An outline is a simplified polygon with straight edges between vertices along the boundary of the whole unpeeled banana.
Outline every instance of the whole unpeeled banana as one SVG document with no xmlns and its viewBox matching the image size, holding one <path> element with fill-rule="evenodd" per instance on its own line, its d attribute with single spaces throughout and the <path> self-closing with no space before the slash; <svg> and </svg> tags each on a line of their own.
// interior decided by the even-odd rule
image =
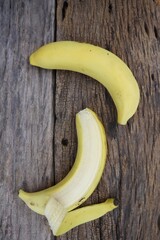
<svg viewBox="0 0 160 240">
<path fill-rule="evenodd" d="M 79 72 L 87 75 L 95 79 L 101 83 L 106 88 L 112 97 L 117 109 L 118 115 L 118 123 L 124 125 L 126 124 L 129 118 L 131 118 L 136 111 L 139 103 L 140 95 L 139 88 L 137 82 L 134 77 L 131 71 L 125 63 L 119 58 L 111 52 L 97 46 L 85 43 L 81 43 L 72 41 L 60 41 L 58 42 L 50 43 L 41 47 L 30 56 L 30 63 L 35 66 L 48 69 L 58 69 L 69 70 Z"/>
</svg>

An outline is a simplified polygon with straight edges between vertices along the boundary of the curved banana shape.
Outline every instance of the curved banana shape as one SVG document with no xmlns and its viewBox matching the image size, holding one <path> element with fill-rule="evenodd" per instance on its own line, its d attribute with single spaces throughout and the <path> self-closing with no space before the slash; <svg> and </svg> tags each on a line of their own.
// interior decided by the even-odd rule
<svg viewBox="0 0 160 240">
<path fill-rule="evenodd" d="M 105 132 L 103 127 L 101 123 L 95 113 L 89 109 L 85 109 L 76 114 L 76 124 L 78 139 L 78 149 L 76 159 L 74 164 L 71 170 L 65 178 L 60 182 L 54 186 L 45 190 L 39 192 L 31 193 L 24 192 L 23 190 L 20 190 L 19 197 L 34 211 L 40 214 L 44 215 L 45 208 L 47 203 L 52 196 L 63 206 L 66 211 L 69 211 L 77 207 L 85 201 L 92 193 L 95 189 L 102 175 L 106 160 L 107 146 Z"/>
<path fill-rule="evenodd" d="M 140 97 L 139 88 L 137 83 L 132 73 L 125 63 L 119 58 L 111 52 L 99 47 L 90 44 L 82 43 L 71 41 L 61 41 L 48 44 L 40 48 L 30 56 L 30 62 L 32 65 L 48 69 L 55 69 L 70 70 L 82 73 L 87 75 L 95 79 L 101 83 L 108 91 L 112 97 L 117 109 L 118 115 L 118 123 L 124 125 L 126 124 L 129 118 L 131 118 L 136 111 L 138 106 Z"/>
<path fill-rule="evenodd" d="M 52 231 L 55 236 L 58 236 L 63 234 L 75 227 L 85 223 L 96 219 L 99 218 L 110 211 L 118 207 L 115 203 L 114 199 L 107 199 L 105 202 L 88 206 L 76 209 L 72 211 L 68 212 L 64 209 L 62 205 L 52 197 L 47 204 L 45 210 L 45 215 L 48 221 Z"/>
</svg>

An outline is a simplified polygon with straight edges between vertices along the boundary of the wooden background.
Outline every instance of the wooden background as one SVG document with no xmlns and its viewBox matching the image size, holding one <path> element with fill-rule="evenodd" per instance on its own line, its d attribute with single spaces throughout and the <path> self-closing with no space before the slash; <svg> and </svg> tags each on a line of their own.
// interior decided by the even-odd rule
<svg viewBox="0 0 160 240">
<path fill-rule="evenodd" d="M 0 0 L 0 240 L 85 240 L 160 240 L 160 6 L 153 0 L 79 0 L 58 1 L 50 0 L 46 1 L 32 0 Z M 45 218 L 32 212 L 18 197 L 18 191 L 21 187 L 27 191 L 35 191 L 46 188 L 60 181 L 68 173 L 75 159 L 77 144 L 75 125 L 75 113 L 86 107 L 90 107 L 98 114 L 104 125 L 108 137 L 109 153 L 108 159 L 102 179 L 97 189 L 85 204 L 101 202 L 110 196 L 119 199 L 120 204 L 118 209 L 95 221 L 80 226 L 60 237 L 53 237 Z M 77 73 L 62 71 L 49 71 L 30 66 L 28 60 L 31 53 L 43 44 L 59 40 L 73 40 L 92 43 L 112 51 L 124 60 L 132 70 L 139 84 L 141 92 L 141 101 L 137 112 L 125 127 L 116 124 L 116 110 L 111 98 L 102 85 L 88 77 Z"/>
</svg>

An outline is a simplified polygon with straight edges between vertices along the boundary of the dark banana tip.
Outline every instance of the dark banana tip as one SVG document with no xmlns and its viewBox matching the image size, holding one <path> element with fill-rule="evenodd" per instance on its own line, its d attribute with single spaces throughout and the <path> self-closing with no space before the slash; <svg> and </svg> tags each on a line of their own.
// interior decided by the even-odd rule
<svg viewBox="0 0 160 240">
<path fill-rule="evenodd" d="M 114 199 L 113 203 L 114 203 L 115 206 L 118 206 L 119 204 L 119 200 L 118 199 Z"/>
</svg>

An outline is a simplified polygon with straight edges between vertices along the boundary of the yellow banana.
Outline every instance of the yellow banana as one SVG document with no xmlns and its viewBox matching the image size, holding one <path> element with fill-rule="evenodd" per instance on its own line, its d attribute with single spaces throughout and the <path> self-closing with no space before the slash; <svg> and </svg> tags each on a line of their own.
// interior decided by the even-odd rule
<svg viewBox="0 0 160 240">
<path fill-rule="evenodd" d="M 136 111 L 139 103 L 140 94 L 138 85 L 132 73 L 125 63 L 119 58 L 111 52 L 97 46 L 85 43 L 81 43 L 72 41 L 61 41 L 48 44 L 40 48 L 30 56 L 30 62 L 32 65 L 48 69 L 59 69 L 70 70 L 82 73 L 87 75 L 97 80 L 106 87 L 108 91 L 112 97 L 117 109 L 118 115 L 118 123 L 124 125 L 126 124 L 129 118 L 131 118 Z"/>
<path fill-rule="evenodd" d="M 87 222 L 94 220 L 102 216 L 108 212 L 113 210 L 114 209 L 118 206 L 114 203 L 114 199 L 107 199 L 105 202 L 84 207 L 73 210 L 69 212 L 66 211 L 61 204 L 52 197 L 47 204 L 45 210 L 45 215 L 48 221 L 52 231 L 55 236 L 58 236 L 63 234 L 75 227 Z"/>
<path fill-rule="evenodd" d="M 46 205 L 52 196 L 53 196 L 66 211 L 69 211 L 77 207 L 85 201 L 92 193 L 96 187 L 102 175 L 106 160 L 107 148 L 106 138 L 104 129 L 100 121 L 95 113 L 89 109 L 86 108 L 78 113 L 76 116 L 76 124 L 78 140 L 78 147 L 76 159 L 74 164 L 71 170 L 65 178 L 60 182 L 54 186 L 39 192 L 31 193 L 24 192 L 23 190 L 20 190 L 19 197 L 34 211 L 40 214 L 44 215 Z"/>
</svg>

